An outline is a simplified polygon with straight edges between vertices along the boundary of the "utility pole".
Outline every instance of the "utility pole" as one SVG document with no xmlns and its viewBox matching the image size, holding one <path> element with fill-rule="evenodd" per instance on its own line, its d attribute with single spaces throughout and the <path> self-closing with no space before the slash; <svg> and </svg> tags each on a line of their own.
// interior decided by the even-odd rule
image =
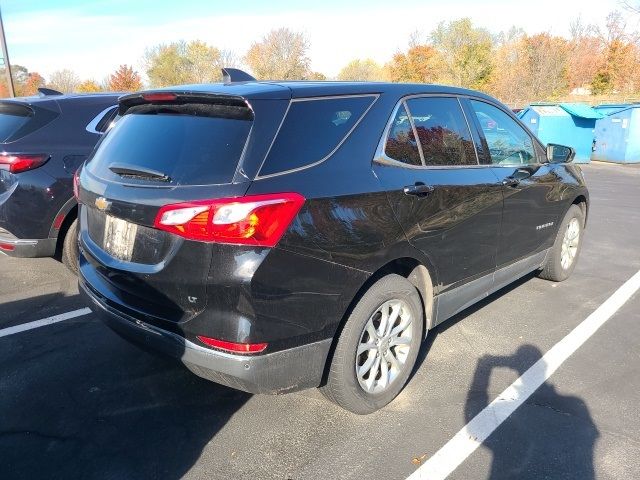
<svg viewBox="0 0 640 480">
<path fill-rule="evenodd" d="M 15 97 L 15 91 L 11 68 L 10 63 L 6 41 L 3 22 L 1 12 L 0 10 L 0 41 L 2 49 L 2 53 L 5 70 L 6 77 L 8 90 L 11 97 Z"/>
</svg>

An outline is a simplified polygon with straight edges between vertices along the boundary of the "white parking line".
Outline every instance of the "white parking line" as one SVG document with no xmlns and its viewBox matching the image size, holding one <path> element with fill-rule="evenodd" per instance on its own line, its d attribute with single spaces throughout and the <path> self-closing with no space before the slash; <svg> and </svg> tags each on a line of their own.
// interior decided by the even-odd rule
<svg viewBox="0 0 640 480">
<path fill-rule="evenodd" d="M 0 330 L 0 338 L 22 332 L 49 325 L 88 314 L 92 311 L 88 308 L 83 308 L 77 310 L 34 321 L 27 323 L 6 328 Z"/>
<path fill-rule="evenodd" d="M 413 473 L 407 480 L 429 480 L 444 479 L 450 474 L 486 440 L 491 433 L 495 430 L 547 380 L 560 366 L 565 361 L 632 297 L 634 293 L 640 289 L 640 271 L 638 271 L 599 307 L 559 342 L 476 416 L 440 449 Z"/>
</svg>

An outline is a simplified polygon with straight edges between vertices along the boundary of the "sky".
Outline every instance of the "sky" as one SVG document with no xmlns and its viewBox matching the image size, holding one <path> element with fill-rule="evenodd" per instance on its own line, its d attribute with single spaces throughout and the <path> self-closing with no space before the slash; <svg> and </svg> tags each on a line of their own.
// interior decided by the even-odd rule
<svg viewBox="0 0 640 480">
<path fill-rule="evenodd" d="M 623 8 L 619 0 L 447 0 L 324 0 L 312 2 L 285 0 L 178 0 L 1 0 L 0 6 L 5 28 L 11 63 L 22 65 L 47 77 L 54 71 L 66 68 L 74 70 L 80 78 L 101 81 L 123 63 L 132 65 L 143 74 L 142 58 L 146 48 L 157 44 L 180 40 L 202 40 L 218 48 L 232 50 L 241 58 L 252 44 L 272 29 L 282 27 L 304 32 L 310 44 L 309 55 L 312 61 L 312 69 L 333 78 L 353 58 L 371 58 L 382 64 L 390 59 L 395 52 L 406 49 L 412 32 L 418 31 L 424 39 L 440 21 L 447 21 L 469 16 L 475 25 L 486 28 L 494 33 L 507 30 L 514 25 L 522 28 L 528 33 L 546 32 L 568 36 L 570 22 L 579 16 L 584 23 L 603 25 L 606 16 L 610 11 Z"/>
</svg>

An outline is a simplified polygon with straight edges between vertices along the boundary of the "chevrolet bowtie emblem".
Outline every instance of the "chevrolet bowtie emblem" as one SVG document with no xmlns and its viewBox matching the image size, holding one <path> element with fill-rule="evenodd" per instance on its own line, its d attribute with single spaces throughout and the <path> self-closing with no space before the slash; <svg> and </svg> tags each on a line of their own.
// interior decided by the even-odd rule
<svg viewBox="0 0 640 480">
<path fill-rule="evenodd" d="M 95 205 L 99 210 L 104 211 L 105 211 L 110 207 L 111 203 L 103 197 L 98 197 L 95 201 Z"/>
</svg>

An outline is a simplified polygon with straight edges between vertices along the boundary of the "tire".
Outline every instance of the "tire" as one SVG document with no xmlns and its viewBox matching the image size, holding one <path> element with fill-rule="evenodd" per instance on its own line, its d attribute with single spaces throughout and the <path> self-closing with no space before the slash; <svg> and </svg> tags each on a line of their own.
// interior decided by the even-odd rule
<svg viewBox="0 0 640 480">
<path fill-rule="evenodd" d="M 331 362 L 326 385 L 321 387 L 322 393 L 330 400 L 345 409 L 356 414 L 369 414 L 383 407 L 393 400 L 403 389 L 414 367 L 423 337 L 424 321 L 424 314 L 420 297 L 415 287 L 406 278 L 392 273 L 380 279 L 370 287 L 358 302 L 348 318 L 339 336 Z M 382 329 L 382 312 L 385 308 L 391 320 L 395 311 L 400 312 L 392 322 L 387 322 L 387 334 L 381 337 L 377 336 Z M 378 346 L 366 349 L 357 355 L 358 347 L 362 344 L 375 345 L 378 340 Z M 366 371 L 366 364 L 370 366 L 364 377 L 358 378 L 356 368 Z M 384 386 L 383 376 L 384 364 L 386 365 L 388 384 Z M 379 359 L 376 376 L 371 376 Z M 397 361 L 392 365 L 389 355 Z M 367 383 L 371 391 L 365 390 Z M 399 333 L 392 335 L 397 328 Z M 371 358 L 376 358 L 370 365 Z M 375 333 L 376 337 L 372 337 L 371 333 Z M 373 326 L 375 332 L 370 331 Z"/>
<path fill-rule="evenodd" d="M 549 253 L 543 269 L 539 272 L 538 277 L 555 282 L 560 282 L 565 280 L 572 274 L 578 259 L 582 246 L 584 226 L 584 215 L 583 211 L 579 206 L 574 204 L 568 210 L 558 230 L 554 244 Z M 570 235 L 568 231 L 569 225 L 573 222 L 577 222 L 578 233 L 577 242 L 575 242 L 575 252 L 571 258 L 570 263 L 563 262 L 563 250 L 569 248 L 565 243 Z"/>
<path fill-rule="evenodd" d="M 69 227 L 64 238 L 61 258 L 62 262 L 70 271 L 76 275 L 78 275 L 79 266 L 78 263 L 79 252 L 78 241 L 78 221 L 76 218 Z"/>
</svg>

